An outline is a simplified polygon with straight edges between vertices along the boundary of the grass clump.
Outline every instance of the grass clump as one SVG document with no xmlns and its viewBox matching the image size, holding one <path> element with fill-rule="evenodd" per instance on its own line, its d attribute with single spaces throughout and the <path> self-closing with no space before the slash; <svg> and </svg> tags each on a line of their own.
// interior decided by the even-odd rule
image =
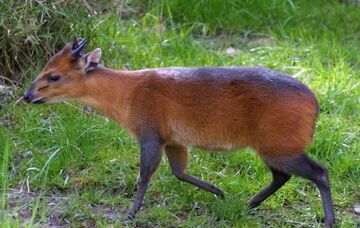
<svg viewBox="0 0 360 228">
<path fill-rule="evenodd" d="M 100 2 L 92 1 L 90 4 L 85 1 L 77 1 L 73 0 L 67 1 L 24 1 L 2 0 L 0 6 L 0 11 L 1 15 L 0 22 L 0 48 L 2 51 L 0 57 L 0 74 L 5 77 L 18 81 L 24 77 L 20 73 L 28 72 L 27 67 L 39 67 L 53 55 L 66 42 L 80 36 L 92 39 L 92 32 L 98 22 L 100 13 L 108 8 L 116 4 L 111 1 L 104 1 Z M 118 8 L 127 8 L 125 2 Z"/>
<path fill-rule="evenodd" d="M 43 62 L 61 46 L 64 41 L 75 35 L 74 33 L 81 33 L 81 28 L 76 25 L 77 22 L 83 25 L 88 21 L 86 8 L 85 10 L 78 1 L 56 1 L 52 2 L 44 1 L 21 1 L 3 0 L 0 5 L 1 18 L 0 21 L 0 47 L 2 51 L 0 58 L 0 62 L 1 74 L 12 79 L 19 79 L 22 77 L 17 74 L 26 66 L 36 67 L 38 62 Z"/>
</svg>

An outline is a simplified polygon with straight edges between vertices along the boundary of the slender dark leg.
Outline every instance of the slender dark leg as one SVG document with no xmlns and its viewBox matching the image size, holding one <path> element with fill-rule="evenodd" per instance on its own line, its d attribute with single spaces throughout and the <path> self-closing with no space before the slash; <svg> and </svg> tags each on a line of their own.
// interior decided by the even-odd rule
<svg viewBox="0 0 360 228">
<path fill-rule="evenodd" d="M 248 206 L 251 209 L 256 207 L 259 205 L 266 199 L 274 193 L 280 188 L 289 180 L 291 176 L 283 172 L 282 172 L 270 167 L 270 169 L 272 173 L 273 179 L 271 183 L 253 197 Z"/>
<path fill-rule="evenodd" d="M 167 145 L 165 148 L 166 153 L 173 173 L 179 180 L 192 184 L 200 188 L 210 192 L 216 195 L 221 198 L 224 198 L 224 195 L 222 191 L 213 185 L 200 180 L 192 176 L 185 173 L 186 165 L 187 167 L 188 156 L 188 152 L 186 148 L 186 147 L 181 146 L 177 145 Z"/>
<path fill-rule="evenodd" d="M 159 137 L 155 137 L 151 136 L 152 137 L 143 137 L 139 140 L 140 144 L 141 155 L 140 168 L 140 177 L 138 181 L 138 187 L 135 199 L 133 204 L 131 208 L 128 213 L 130 217 L 134 217 L 137 212 L 140 208 L 143 201 L 144 195 L 148 187 L 149 182 L 153 174 L 157 168 L 160 162 L 161 158 L 162 141 Z"/>
<path fill-rule="evenodd" d="M 281 165 L 277 167 L 284 172 L 292 174 L 306 178 L 310 180 L 315 183 L 320 192 L 322 198 L 324 210 L 325 218 L 325 227 L 332 227 L 333 223 L 335 222 L 335 218 L 332 199 L 329 184 L 328 173 L 326 169 L 321 165 L 309 157 L 305 154 L 298 157 L 284 161 L 283 160 Z"/>
</svg>

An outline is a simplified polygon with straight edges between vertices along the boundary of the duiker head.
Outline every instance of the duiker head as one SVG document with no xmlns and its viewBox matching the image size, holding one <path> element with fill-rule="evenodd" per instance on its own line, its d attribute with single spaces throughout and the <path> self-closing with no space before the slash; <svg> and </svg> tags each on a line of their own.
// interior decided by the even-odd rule
<svg viewBox="0 0 360 228">
<path fill-rule="evenodd" d="M 83 82 L 86 78 L 86 74 L 90 71 L 96 68 L 100 61 L 101 57 L 101 49 L 98 48 L 91 52 L 83 55 L 82 51 L 85 45 L 85 39 L 81 38 L 77 38 L 72 44 L 70 43 L 66 44 L 64 48 L 49 60 L 45 67 L 32 83 L 30 87 L 25 91 L 23 98 L 28 103 L 32 103 L 39 104 L 47 102 L 54 102 L 69 99 L 79 98 L 83 91 Z"/>
</svg>

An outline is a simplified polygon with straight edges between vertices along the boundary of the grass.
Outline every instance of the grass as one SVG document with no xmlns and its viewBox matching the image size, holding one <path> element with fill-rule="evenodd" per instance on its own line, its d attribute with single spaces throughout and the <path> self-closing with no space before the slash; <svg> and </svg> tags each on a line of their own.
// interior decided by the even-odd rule
<svg viewBox="0 0 360 228">
<path fill-rule="evenodd" d="M 103 117 L 87 111 L 75 103 L 38 106 L 31 106 L 15 102 L 46 62 L 40 61 L 23 70 L 24 85 L 13 90 L 14 98 L 8 100 L 0 110 L 0 153 L 2 197 L 2 227 L 21 226 L 24 219 L 29 227 L 45 224 L 65 224 L 69 222 L 74 226 L 201 226 L 205 227 L 242 226 L 320 226 L 323 213 L 319 194 L 314 185 L 300 178 L 294 178 L 255 211 L 247 211 L 246 206 L 251 197 L 271 180 L 270 173 L 259 158 L 252 152 L 246 149 L 236 153 L 206 153 L 192 148 L 188 172 L 223 189 L 227 198 L 223 201 L 188 184 L 179 182 L 171 173 L 165 157 L 153 179 L 145 200 L 143 209 L 132 222 L 123 217 L 134 197 L 139 163 L 138 145 L 135 140 L 115 123 Z M 103 48 L 104 62 L 108 67 L 136 69 L 154 67 L 177 66 L 260 65 L 294 75 L 309 86 L 319 98 L 321 113 L 317 124 L 314 142 L 308 149 L 310 156 L 323 163 L 329 169 L 338 227 L 356 227 L 360 222 L 360 217 L 354 211 L 354 207 L 360 204 L 360 139 L 360 88 L 359 48 L 360 8 L 350 1 L 273 1 L 269 4 L 263 1 L 192 1 L 186 4 L 182 0 L 168 1 L 135 2 L 142 7 L 142 16 L 121 19 L 113 13 L 93 15 L 89 20 L 89 30 L 78 30 L 74 32 L 87 36 L 91 33 L 88 50 L 98 47 Z"/>
</svg>

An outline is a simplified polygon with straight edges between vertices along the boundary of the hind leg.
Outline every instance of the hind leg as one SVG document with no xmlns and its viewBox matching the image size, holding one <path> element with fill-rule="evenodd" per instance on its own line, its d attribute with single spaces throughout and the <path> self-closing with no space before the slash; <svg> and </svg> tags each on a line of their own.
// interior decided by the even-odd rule
<svg viewBox="0 0 360 228">
<path fill-rule="evenodd" d="M 254 208 L 258 206 L 266 199 L 274 193 L 280 188 L 289 180 L 291 176 L 290 175 L 283 172 L 270 167 L 270 169 L 272 173 L 273 179 L 271 183 L 257 194 L 253 197 L 248 206 L 250 209 Z"/>
<path fill-rule="evenodd" d="M 323 204 L 325 217 L 325 227 L 332 227 L 335 220 L 334 210 L 333 209 L 333 205 L 329 183 L 328 174 L 327 170 L 321 165 L 309 157 L 305 153 L 297 157 L 279 162 L 275 162 L 271 165 L 276 169 L 286 173 L 295 175 L 303 177 L 310 180 L 315 183 L 320 192 Z"/>
<path fill-rule="evenodd" d="M 200 188 L 210 192 L 216 195 L 221 198 L 224 198 L 224 193 L 219 189 L 213 185 L 198 179 L 186 173 L 185 170 L 187 165 L 188 159 L 188 153 L 187 148 L 179 145 L 167 145 L 165 148 L 166 154 L 168 158 L 173 174 L 180 180 L 194 185 Z"/>
</svg>

